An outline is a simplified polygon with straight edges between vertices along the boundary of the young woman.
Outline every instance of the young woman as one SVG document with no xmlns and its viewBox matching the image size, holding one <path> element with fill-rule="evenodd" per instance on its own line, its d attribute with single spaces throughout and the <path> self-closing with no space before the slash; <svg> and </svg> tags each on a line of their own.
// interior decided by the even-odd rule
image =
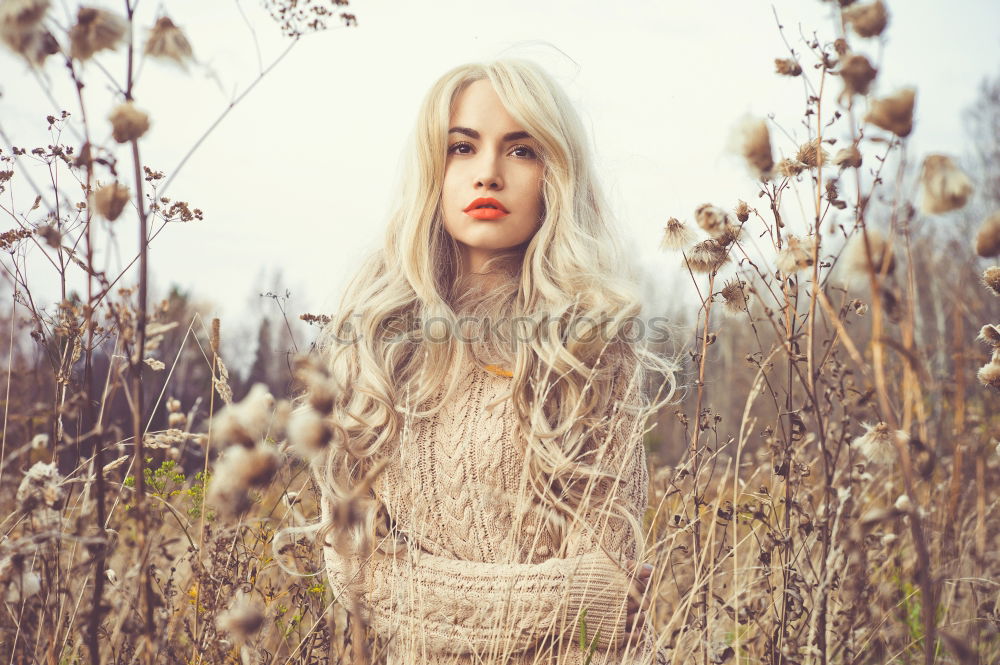
<svg viewBox="0 0 1000 665">
<path fill-rule="evenodd" d="M 595 177 L 580 120 L 559 86 L 539 67 L 521 60 L 457 66 L 431 88 L 420 111 L 396 211 L 391 216 L 385 241 L 349 287 L 338 317 L 328 326 L 323 358 L 338 389 L 325 402 L 333 442 L 313 463 L 322 496 L 324 548 L 329 579 L 339 599 L 380 636 L 390 665 L 434 663 L 665 663 L 645 618 L 645 593 L 652 566 L 641 563 L 648 480 L 643 435 L 646 414 L 669 399 L 673 389 L 672 364 L 645 349 L 637 333 L 639 303 Z M 649 370 L 666 377 L 664 399 L 652 404 L 642 389 Z"/>
</svg>

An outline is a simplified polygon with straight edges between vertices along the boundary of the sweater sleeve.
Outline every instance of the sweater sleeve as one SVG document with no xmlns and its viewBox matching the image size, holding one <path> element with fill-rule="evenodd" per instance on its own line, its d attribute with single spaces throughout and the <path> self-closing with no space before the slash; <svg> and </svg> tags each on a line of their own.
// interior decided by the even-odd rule
<svg viewBox="0 0 1000 665">
<path fill-rule="evenodd" d="M 341 603 L 349 608 L 356 599 L 369 625 L 381 636 L 405 642 L 403 648 L 421 651 L 508 655 L 531 648 L 544 639 L 576 634 L 579 615 L 585 610 L 589 636 L 601 632 L 599 645 L 616 647 L 622 644 L 628 576 L 603 550 L 567 558 L 553 558 L 537 564 L 489 563 L 459 560 L 413 551 L 402 557 L 370 558 L 344 557 L 327 544 L 324 549 L 328 578 Z M 324 517 L 328 516 L 328 503 L 323 502 Z"/>
</svg>

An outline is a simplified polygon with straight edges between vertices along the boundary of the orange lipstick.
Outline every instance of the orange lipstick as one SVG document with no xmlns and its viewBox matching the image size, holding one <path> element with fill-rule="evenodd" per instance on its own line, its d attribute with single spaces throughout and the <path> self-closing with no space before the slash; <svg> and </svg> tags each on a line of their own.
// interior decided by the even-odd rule
<svg viewBox="0 0 1000 665">
<path fill-rule="evenodd" d="M 509 214 L 509 211 L 497 200 L 493 198 L 477 198 L 468 205 L 464 210 L 465 213 L 474 218 L 484 221 L 492 221 L 500 219 Z"/>
</svg>

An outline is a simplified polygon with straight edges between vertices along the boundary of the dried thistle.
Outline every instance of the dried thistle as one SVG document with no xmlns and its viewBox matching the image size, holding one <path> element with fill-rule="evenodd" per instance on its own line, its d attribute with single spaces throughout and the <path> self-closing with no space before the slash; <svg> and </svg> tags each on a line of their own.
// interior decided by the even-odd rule
<svg viewBox="0 0 1000 665">
<path fill-rule="evenodd" d="M 91 7 L 80 7 L 77 16 L 77 23 L 70 29 L 69 34 L 71 45 L 70 52 L 72 57 L 81 61 L 89 59 L 96 53 L 102 50 L 112 50 L 117 47 L 126 35 L 129 27 L 128 21 L 116 14 L 105 10 Z"/>
<path fill-rule="evenodd" d="M 789 59 L 776 58 L 775 61 L 776 74 L 793 77 L 801 75 L 802 70 L 799 64 L 793 59 L 787 58 Z"/>
<path fill-rule="evenodd" d="M 744 281 L 735 278 L 726 282 L 720 292 L 725 307 L 724 311 L 730 314 L 739 315 L 748 311 L 751 295 Z"/>
<path fill-rule="evenodd" d="M 169 17 L 162 16 L 157 21 L 150 33 L 144 48 L 145 54 L 154 57 L 173 61 L 186 71 L 187 62 L 193 61 L 193 52 L 189 41 L 182 31 L 173 22 Z"/>
<path fill-rule="evenodd" d="M 961 171 L 949 156 L 938 154 L 931 154 L 925 158 L 922 169 L 921 180 L 923 191 L 922 207 L 925 213 L 932 214 L 943 213 L 963 207 L 974 189 L 971 181 L 965 173 Z"/>
<path fill-rule="evenodd" d="M 51 3 L 50 0 L 6 0 L 0 4 L 0 31 L 27 31 L 32 30 L 40 24 L 48 10 Z"/>
<path fill-rule="evenodd" d="M 840 150 L 834 155 L 833 162 L 842 169 L 845 168 L 857 168 L 861 166 L 862 162 L 862 156 L 856 144 Z"/>
<path fill-rule="evenodd" d="M 0 41 L 4 42 L 11 50 L 21 55 L 32 64 L 40 65 L 48 55 L 58 52 L 59 46 L 52 34 L 41 25 L 50 4 L 49 0 L 7 0 L 0 3 Z"/>
<path fill-rule="evenodd" d="M 810 141 L 800 146 L 795 159 L 810 168 L 815 168 L 827 162 L 829 158 L 828 154 L 823 150 L 818 138 Z"/>
<path fill-rule="evenodd" d="M 288 440 L 298 455 L 307 461 L 312 459 L 326 449 L 333 437 L 333 431 L 324 416 L 311 407 L 307 406 L 292 413 L 288 425 Z"/>
<path fill-rule="evenodd" d="M 213 418 L 212 425 L 213 438 L 224 445 L 235 443 L 250 447 L 263 438 L 270 428 L 273 411 L 275 407 L 275 400 L 264 384 L 258 383 L 253 386 L 245 398 L 240 402 L 227 405 Z"/>
<path fill-rule="evenodd" d="M 776 266 L 783 274 L 788 275 L 813 265 L 813 251 L 815 247 L 815 238 L 811 236 L 803 239 L 793 235 L 789 235 L 785 246 L 777 256 Z"/>
<path fill-rule="evenodd" d="M 731 225 L 728 214 L 719 207 L 707 203 L 699 206 L 695 212 L 695 218 L 698 226 L 712 236 L 716 237 L 724 232 L 726 227 Z"/>
<path fill-rule="evenodd" d="M 907 445 L 909 438 L 908 434 L 901 430 L 891 430 L 885 422 L 880 422 L 874 425 L 867 423 L 862 424 L 865 430 L 863 435 L 855 439 L 850 445 L 872 463 L 886 465 L 892 463 L 895 458 L 895 445 Z"/>
<path fill-rule="evenodd" d="M 994 348 L 1000 348 L 1000 327 L 992 324 L 987 324 L 981 328 L 979 335 L 977 336 L 977 340 L 982 342 Z"/>
<path fill-rule="evenodd" d="M 976 242 L 976 251 L 978 255 L 986 258 L 993 257 L 1000 255 L 1000 211 L 994 213 L 985 220 L 977 233 Z M 992 271 L 998 268 L 991 268 Z"/>
<path fill-rule="evenodd" d="M 895 94 L 885 98 L 873 100 L 870 110 L 866 116 L 865 120 L 902 138 L 908 136 L 912 130 L 912 120 L 916 91 L 912 88 L 904 88 Z"/>
<path fill-rule="evenodd" d="M 844 266 L 848 271 L 856 273 L 867 273 L 869 269 L 865 247 L 864 236 L 867 235 L 872 261 L 872 266 L 876 273 L 881 272 L 883 263 L 887 263 L 886 274 L 891 274 L 895 267 L 894 255 L 891 247 L 882 233 L 875 229 L 864 229 L 859 233 L 855 234 L 848 243 L 845 249 Z"/>
<path fill-rule="evenodd" d="M 865 56 L 858 54 L 852 54 L 842 59 L 839 73 L 843 80 L 844 86 L 841 98 L 850 97 L 856 94 L 866 95 L 869 91 L 870 85 L 877 75 L 877 71 Z"/>
<path fill-rule="evenodd" d="M 808 167 L 799 161 L 791 159 L 783 159 L 778 163 L 777 168 L 778 172 L 783 176 L 787 178 L 799 176 L 798 175 Z"/>
<path fill-rule="evenodd" d="M 693 232 L 682 222 L 675 218 L 671 217 L 664 228 L 664 233 L 659 247 L 663 250 L 674 250 L 683 249 L 694 242 L 695 236 Z"/>
<path fill-rule="evenodd" d="M 116 220 L 120 215 L 130 198 L 130 191 L 127 187 L 116 182 L 112 184 L 104 186 L 96 190 L 92 196 L 92 205 L 96 212 L 110 221 Z"/>
<path fill-rule="evenodd" d="M 880 35 L 886 27 L 888 22 L 888 14 L 885 6 L 881 0 L 877 0 L 872 3 L 861 5 L 855 5 L 844 9 L 843 14 L 844 18 L 859 36 L 866 38 Z"/>
<path fill-rule="evenodd" d="M 148 131 L 150 125 L 148 115 L 136 108 L 132 102 L 125 102 L 114 109 L 109 116 L 112 126 L 114 139 L 119 143 L 123 143 L 140 138 Z"/>
<path fill-rule="evenodd" d="M 992 266 L 985 270 L 982 277 L 984 285 L 995 294 L 994 295 L 1000 296 L 1000 266 Z"/>
<path fill-rule="evenodd" d="M 766 179 L 770 177 L 774 164 L 769 132 L 765 119 L 748 118 L 738 126 L 737 135 L 738 150 L 756 177 Z"/>
<path fill-rule="evenodd" d="M 709 273 L 714 272 L 728 261 L 728 254 L 724 246 L 714 239 L 708 239 L 695 245 L 686 253 L 685 258 L 688 265 L 693 272 Z"/>
<path fill-rule="evenodd" d="M 737 220 L 742 223 L 748 221 L 750 214 L 750 208 L 746 201 L 739 200 L 734 210 Z"/>
<path fill-rule="evenodd" d="M 258 487 L 268 484 L 276 473 L 280 464 L 280 456 L 273 445 L 262 443 L 250 448 L 240 445 L 230 445 L 216 463 L 209 490 L 209 502 L 227 515 L 236 515 L 246 510 L 250 504 L 248 490 L 252 487 Z"/>
<path fill-rule="evenodd" d="M 26 473 L 16 492 L 16 501 L 22 512 L 29 513 L 37 507 L 43 506 L 53 510 L 58 510 L 62 507 L 63 493 L 61 486 L 63 479 L 58 472 L 55 463 L 36 462 Z"/>
<path fill-rule="evenodd" d="M 1000 364 L 995 357 L 991 362 L 980 368 L 977 373 L 977 379 L 986 387 L 1000 390 Z"/>
</svg>

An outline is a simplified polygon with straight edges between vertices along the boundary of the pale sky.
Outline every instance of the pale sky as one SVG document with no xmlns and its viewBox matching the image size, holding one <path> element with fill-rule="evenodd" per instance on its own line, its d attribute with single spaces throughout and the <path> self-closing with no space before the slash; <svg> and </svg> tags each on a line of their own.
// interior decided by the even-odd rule
<svg viewBox="0 0 1000 665">
<path fill-rule="evenodd" d="M 351 1 L 360 26 L 307 36 L 220 125 L 172 184 L 170 194 L 205 210 L 205 221 L 169 227 L 150 247 L 154 281 L 161 291 L 174 282 L 215 304 L 214 313 L 230 321 L 247 320 L 255 289 L 290 289 L 292 314 L 329 312 L 363 254 L 379 244 L 396 189 L 399 158 L 424 93 L 436 78 L 456 64 L 508 54 L 535 59 L 565 85 L 590 131 L 602 183 L 644 266 L 662 275 L 665 294 L 679 276 L 676 258 L 657 251 L 661 228 L 669 216 L 690 220 L 695 206 L 708 201 L 730 209 L 739 197 L 754 202 L 757 187 L 727 147 L 730 130 L 743 115 L 776 113 L 776 120 L 800 142 L 808 136 L 799 121 L 804 106 L 801 80 L 773 75 L 773 58 L 787 56 L 772 10 L 783 20 L 787 39 L 801 52 L 800 32 L 832 40 L 831 3 L 810 0 L 686 2 L 633 0 L 616 4 L 567 0 L 389 2 Z M 156 4 L 148 1 L 140 5 L 141 25 L 151 25 L 160 7 L 187 32 L 200 64 L 187 73 L 158 62 L 145 62 L 136 92 L 137 105 L 151 112 L 153 127 L 141 143 L 144 162 L 167 173 L 238 92 L 253 80 L 258 68 L 252 36 L 239 7 L 259 39 L 263 63 L 270 63 L 288 42 L 258 1 L 180 0 Z M 916 125 L 910 153 L 943 152 L 959 155 L 968 148 L 960 113 L 975 97 L 980 79 L 1000 72 L 1000 4 L 992 0 L 887 2 L 891 15 L 883 59 L 877 41 L 853 39 L 856 48 L 881 64 L 877 93 L 885 94 L 907 84 L 918 87 Z M 51 143 L 43 117 L 53 110 L 23 63 L 6 52 L 0 53 L 0 125 L 17 146 Z M 96 130 L 106 132 L 110 95 L 99 71 L 88 65 L 86 94 Z M 61 106 L 78 113 L 62 67 L 53 58 L 45 68 Z M 120 220 L 115 226 L 119 250 L 103 255 L 115 266 L 134 248 L 135 229 Z M 104 53 L 97 59 L 115 75 L 124 71 L 122 54 Z M 796 144 L 772 130 L 776 151 L 794 152 Z M 25 210 L 35 198 L 20 184 L 15 201 Z M 37 265 L 34 276 L 41 281 L 47 266 Z M 93 3 L 118 10 L 119 3 Z M 118 151 L 124 167 L 130 156 Z"/>
</svg>

